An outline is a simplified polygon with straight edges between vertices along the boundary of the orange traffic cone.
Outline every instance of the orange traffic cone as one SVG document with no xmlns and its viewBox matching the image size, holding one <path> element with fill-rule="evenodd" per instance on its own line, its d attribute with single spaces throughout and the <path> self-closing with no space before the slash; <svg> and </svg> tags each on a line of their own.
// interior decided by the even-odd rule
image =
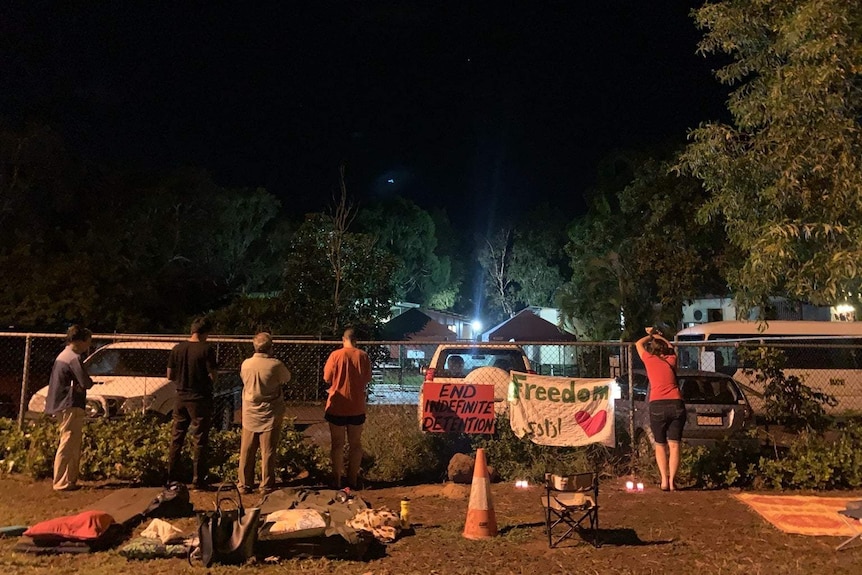
<svg viewBox="0 0 862 575">
<path fill-rule="evenodd" d="M 471 491 L 463 537 L 470 539 L 487 539 L 497 535 L 497 527 L 496 518 L 490 491 L 490 480 L 483 448 L 477 450 L 472 482 Z"/>
</svg>

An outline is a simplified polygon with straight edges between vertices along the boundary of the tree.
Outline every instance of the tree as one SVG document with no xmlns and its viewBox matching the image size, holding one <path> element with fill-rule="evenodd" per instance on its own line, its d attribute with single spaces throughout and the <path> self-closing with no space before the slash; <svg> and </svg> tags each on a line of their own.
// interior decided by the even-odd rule
<svg viewBox="0 0 862 575">
<path fill-rule="evenodd" d="M 823 305 L 859 299 L 862 258 L 862 57 L 862 3 L 843 0 L 729 0 L 706 4 L 693 13 L 698 26 L 706 30 L 698 51 L 703 54 L 725 53 L 733 60 L 716 72 L 720 82 L 735 86 L 728 103 L 734 124 L 705 123 L 691 133 L 692 141 L 681 159 L 680 168 L 700 179 L 711 197 L 699 212 L 700 221 L 720 220 L 741 256 L 728 278 L 742 312 L 759 305 L 762 314 L 768 297 L 781 295 Z"/>
<path fill-rule="evenodd" d="M 378 237 L 380 246 L 396 258 L 398 265 L 393 276 L 393 285 L 397 299 L 417 302 L 429 307 L 444 309 L 453 306 L 457 286 L 452 285 L 451 257 L 437 254 L 438 239 L 435 222 L 430 214 L 409 200 L 397 196 L 360 211 L 357 220 L 361 230 Z"/>
<path fill-rule="evenodd" d="M 510 271 L 511 276 L 517 284 L 517 300 L 527 306 L 539 306 L 546 307 L 554 305 L 556 293 L 564 283 L 564 273 L 568 271 L 564 248 L 566 233 L 566 224 L 558 210 L 553 210 L 546 202 L 534 208 L 520 221 L 515 233 Z"/>
<path fill-rule="evenodd" d="M 97 259 L 102 276 L 113 280 L 99 282 L 97 298 L 103 315 L 99 318 L 112 330 L 185 330 L 188 317 L 223 307 L 240 294 L 269 286 L 268 276 L 273 273 L 263 267 L 272 262 L 272 250 L 276 247 L 269 235 L 277 226 L 278 201 L 264 190 L 220 188 L 203 170 L 181 169 L 157 179 L 148 178 L 142 182 L 126 182 L 123 178 L 103 184 L 101 205 L 94 211 L 86 251 Z M 282 267 L 278 264 L 275 275 L 280 279 Z"/>
<path fill-rule="evenodd" d="M 207 244 L 207 255 L 214 274 L 222 280 L 229 290 L 244 293 L 266 283 L 267 272 L 259 265 L 266 256 L 268 247 L 272 245 L 268 240 L 267 236 L 280 210 L 281 203 L 263 188 L 251 189 L 225 189 L 218 193 L 213 204 L 215 221 L 212 231 L 211 242 Z"/>
<path fill-rule="evenodd" d="M 693 217 L 703 202 L 703 191 L 694 179 L 672 174 L 672 163 L 629 153 L 612 155 L 600 165 L 599 185 L 591 200 L 588 213 L 571 223 L 566 251 L 571 259 L 572 279 L 559 294 L 558 303 L 565 321 L 580 325 L 587 337 L 602 339 L 633 338 L 645 325 L 661 320 L 674 324 L 680 319 L 682 305 L 685 300 L 707 293 L 725 293 L 722 271 L 725 255 L 722 229 L 715 224 L 701 224 Z"/>
<path fill-rule="evenodd" d="M 283 293 L 275 304 L 281 315 L 277 323 L 279 331 L 283 333 L 314 335 L 337 335 L 339 330 L 348 324 L 371 331 L 379 327 L 382 319 L 388 315 L 393 295 L 391 279 L 396 263 L 392 257 L 377 246 L 374 236 L 346 231 L 338 232 L 332 214 L 309 214 L 293 236 L 286 261 Z"/>
<path fill-rule="evenodd" d="M 6 325 L 34 329 L 65 329 L 71 322 L 81 322 L 100 331 L 185 331 L 189 316 L 224 306 L 234 295 L 267 283 L 265 262 L 278 246 L 269 239 L 269 229 L 275 225 L 278 202 L 263 190 L 226 189 L 216 185 L 204 170 L 179 169 L 163 177 L 144 176 L 135 178 L 86 163 L 67 150 L 59 136 L 47 127 L 32 127 L 24 130 L 0 129 L 0 222 L 8 239 L 0 248 L 0 273 L 5 278 L 0 290 L 0 319 Z"/>
<path fill-rule="evenodd" d="M 513 317 L 518 310 L 526 306 L 553 306 L 557 292 L 564 283 L 563 270 L 568 270 L 564 249 L 566 222 L 546 204 L 540 204 L 513 223 L 503 224 L 490 235 L 479 238 L 478 260 L 482 269 L 485 290 L 492 308 L 487 311 L 494 317 L 497 310 L 501 318 Z"/>
<path fill-rule="evenodd" d="M 377 238 L 369 234 L 351 232 L 350 227 L 357 213 L 348 199 L 343 166 L 340 172 L 340 194 L 334 201 L 329 213 L 309 214 L 293 236 L 286 260 L 283 293 L 275 304 L 283 314 L 280 324 L 282 333 L 337 336 L 345 326 L 351 325 L 369 333 L 377 331 L 383 318 L 388 316 L 394 294 L 392 277 L 397 265 L 395 258 L 380 248 Z"/>
<path fill-rule="evenodd" d="M 514 317 L 518 299 L 517 293 L 518 287 L 511 274 L 515 230 L 511 227 L 504 227 L 499 229 L 492 235 L 481 239 L 483 244 L 480 249 L 478 258 L 480 265 L 484 271 L 484 280 L 487 293 L 492 304 L 496 306 L 509 318 Z"/>
<path fill-rule="evenodd" d="M 428 297 L 428 306 L 434 309 L 448 310 L 452 309 L 464 299 L 461 292 L 467 269 L 467 262 L 463 255 L 469 251 L 462 246 L 464 238 L 452 224 L 446 211 L 441 208 L 434 208 L 429 213 L 434 224 L 437 241 L 437 247 L 435 251 L 441 263 L 441 270 L 448 268 L 448 282 L 440 278 L 434 282 L 438 289 Z"/>
<path fill-rule="evenodd" d="M 99 201 L 82 183 L 86 176 L 86 169 L 66 148 L 58 134 L 46 126 L 31 126 L 21 130 L 2 125 L 0 129 L 0 226 L 3 230 L 4 240 L 0 246 L 0 274 L 4 278 L 0 288 L 0 320 L 4 325 L 27 329 L 63 327 L 74 321 L 86 321 L 94 317 L 94 295 L 99 276 L 97 262 L 84 248 L 90 230 L 89 209 Z"/>
<path fill-rule="evenodd" d="M 627 327 L 629 337 L 633 333 L 631 326 L 643 324 L 642 318 L 649 316 L 650 299 L 639 284 L 631 260 L 632 238 L 627 235 L 623 219 L 619 211 L 612 211 L 609 197 L 599 196 L 594 198 L 588 214 L 575 220 L 571 226 L 566 250 L 571 259 L 572 279 L 558 292 L 557 301 L 564 322 L 576 326 L 580 326 L 583 331 L 580 335 L 596 340 L 619 339 Z"/>
<path fill-rule="evenodd" d="M 696 215 L 705 200 L 705 193 L 697 180 L 692 177 L 673 173 L 674 160 L 644 159 L 635 169 L 631 180 L 618 194 L 620 211 L 623 220 L 634 226 L 627 231 L 634 238 L 631 245 L 633 273 L 649 288 L 653 303 L 661 307 L 662 319 L 674 325 L 681 319 L 682 306 L 689 299 L 708 294 L 727 295 L 725 276 L 728 259 L 734 259 L 735 250 L 728 248 L 723 228 L 715 221 L 698 222 Z"/>
</svg>

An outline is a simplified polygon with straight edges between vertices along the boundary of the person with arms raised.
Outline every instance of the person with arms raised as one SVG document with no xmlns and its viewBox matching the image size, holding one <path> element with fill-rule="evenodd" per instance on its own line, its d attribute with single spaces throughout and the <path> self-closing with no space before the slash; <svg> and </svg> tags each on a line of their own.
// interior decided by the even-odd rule
<svg viewBox="0 0 862 575">
<path fill-rule="evenodd" d="M 650 326 L 645 330 L 647 334 L 636 342 L 636 349 L 645 367 L 649 381 L 649 395 L 648 399 L 650 422 L 650 426 L 655 442 L 655 455 L 661 478 L 661 491 L 675 491 L 674 483 L 680 460 L 680 444 L 686 420 L 686 408 L 677 381 L 676 372 L 677 358 L 675 348 L 664 336 L 660 329 Z"/>
</svg>

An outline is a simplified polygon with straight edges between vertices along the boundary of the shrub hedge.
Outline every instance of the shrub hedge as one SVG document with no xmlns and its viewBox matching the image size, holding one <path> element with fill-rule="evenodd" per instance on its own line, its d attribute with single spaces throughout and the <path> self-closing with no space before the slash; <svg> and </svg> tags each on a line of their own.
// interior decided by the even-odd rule
<svg viewBox="0 0 862 575">
<path fill-rule="evenodd" d="M 166 480 L 167 459 L 171 425 L 146 416 L 130 416 L 122 419 L 96 419 L 87 421 L 84 430 L 80 468 L 80 479 L 87 481 L 113 480 L 144 485 L 160 485 Z M 28 423 L 21 432 L 13 421 L 0 421 L 0 445 L 3 455 L 0 465 L 0 473 L 26 473 L 35 479 L 51 478 L 58 437 L 57 426 L 53 419 L 46 418 Z M 284 480 L 291 480 L 303 471 L 315 478 L 322 477 L 328 463 L 328 456 L 318 447 L 307 443 L 301 433 L 286 423 L 277 450 L 277 474 Z M 210 472 L 224 480 L 236 480 L 241 434 L 239 430 L 211 431 L 210 440 Z M 191 476 L 190 455 L 184 451 L 181 473 Z"/>
<path fill-rule="evenodd" d="M 632 472 L 630 455 L 626 449 L 609 449 L 599 446 L 568 448 L 540 446 L 514 436 L 505 417 L 498 418 L 495 436 L 466 436 L 421 433 L 415 423 L 415 408 L 406 408 L 399 423 L 388 417 L 380 425 L 370 418 L 362 438 L 367 456 L 363 463 L 363 475 L 372 482 L 443 481 L 450 457 L 457 452 L 471 453 L 481 446 L 503 480 L 526 479 L 540 481 L 545 473 L 597 468 L 606 477 Z M 707 488 L 744 487 L 784 489 L 857 489 L 862 487 L 862 423 L 855 421 L 833 426 L 824 432 L 804 431 L 788 447 L 763 449 L 753 434 L 737 434 L 711 447 L 684 447 L 679 476 L 680 483 Z M 164 482 L 171 425 L 140 416 L 114 420 L 91 420 L 86 423 L 81 463 L 82 480 L 113 480 L 144 485 L 158 485 Z M 29 423 L 20 431 L 14 421 L 0 419 L 0 473 L 26 473 L 35 479 L 50 478 L 57 441 L 57 427 L 49 418 Z M 277 473 L 285 482 L 306 474 L 311 481 L 322 480 L 329 471 L 329 454 L 309 440 L 287 423 L 278 446 Z M 211 433 L 210 470 L 222 480 L 236 480 L 241 432 L 237 429 Z M 658 479 L 652 454 L 636 457 L 634 470 L 640 477 Z M 182 464 L 190 476 L 190 460 L 186 454 Z"/>
</svg>

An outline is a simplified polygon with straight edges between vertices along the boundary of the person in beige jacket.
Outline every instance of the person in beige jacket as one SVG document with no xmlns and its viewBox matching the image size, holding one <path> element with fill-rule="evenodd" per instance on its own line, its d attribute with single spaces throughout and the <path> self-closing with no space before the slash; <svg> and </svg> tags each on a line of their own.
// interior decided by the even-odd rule
<svg viewBox="0 0 862 575">
<path fill-rule="evenodd" d="M 281 361 L 271 356 L 273 344 L 270 333 L 260 332 L 253 338 L 255 354 L 243 362 L 240 373 L 243 382 L 242 405 L 242 434 L 240 452 L 238 488 L 244 493 L 251 493 L 254 482 L 255 461 L 258 448 L 261 452 L 261 466 L 262 474 L 260 488 L 261 493 L 268 493 L 275 488 L 275 455 L 280 436 L 285 410 L 282 385 L 290 381 L 291 373 Z"/>
</svg>

